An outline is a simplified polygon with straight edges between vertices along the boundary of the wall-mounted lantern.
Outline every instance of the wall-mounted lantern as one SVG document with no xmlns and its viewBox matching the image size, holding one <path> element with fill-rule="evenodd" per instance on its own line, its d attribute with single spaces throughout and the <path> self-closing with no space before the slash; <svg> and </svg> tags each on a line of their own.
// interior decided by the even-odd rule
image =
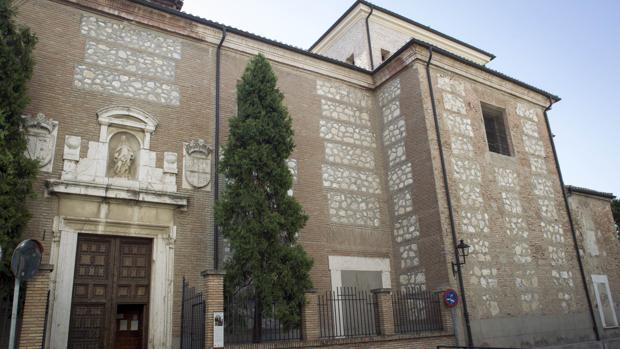
<svg viewBox="0 0 620 349">
<path fill-rule="evenodd" d="M 466 263 L 466 258 L 469 254 L 469 250 L 470 246 L 466 244 L 462 239 L 456 247 L 458 251 L 458 259 L 456 262 L 452 262 L 453 275 L 454 274 L 455 276 L 458 270 L 458 266 L 463 265 Z"/>
</svg>

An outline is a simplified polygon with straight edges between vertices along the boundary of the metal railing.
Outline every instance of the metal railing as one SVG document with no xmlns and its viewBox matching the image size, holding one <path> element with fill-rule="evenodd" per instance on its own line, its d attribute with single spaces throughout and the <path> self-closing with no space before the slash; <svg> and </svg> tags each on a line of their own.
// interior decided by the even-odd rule
<svg viewBox="0 0 620 349">
<path fill-rule="evenodd" d="M 255 317 L 256 307 L 256 303 L 252 294 L 246 292 L 232 296 L 226 297 L 225 304 L 225 336 L 227 344 L 263 343 L 268 342 L 301 340 L 301 323 L 294 324 L 293 326 L 286 327 L 274 316 L 266 316 L 268 312 L 262 311 L 261 317 Z M 272 305 L 269 314 L 275 314 L 275 305 Z M 260 326 L 254 327 L 256 320 L 260 321 Z"/>
<path fill-rule="evenodd" d="M 203 349 L 205 342 L 205 319 L 206 303 L 201 292 L 197 292 L 194 287 L 190 287 L 188 282 L 183 277 L 182 292 L 182 308 L 181 331 L 181 349 Z"/>
<path fill-rule="evenodd" d="M 365 291 L 359 291 L 355 288 L 351 287 L 343 287 L 333 291 L 328 291 L 323 295 L 318 295 L 318 304 L 320 327 L 320 338 L 334 338 L 364 336 L 374 336 L 378 334 L 376 315 L 376 301 L 374 296 L 371 292 Z"/>
<path fill-rule="evenodd" d="M 438 293 L 433 293 L 429 291 L 425 291 L 419 288 L 409 287 L 393 292 L 392 301 L 395 331 L 397 333 L 417 333 L 427 331 L 438 331 L 443 330 L 443 324 L 441 314 L 441 301 Z"/>
</svg>

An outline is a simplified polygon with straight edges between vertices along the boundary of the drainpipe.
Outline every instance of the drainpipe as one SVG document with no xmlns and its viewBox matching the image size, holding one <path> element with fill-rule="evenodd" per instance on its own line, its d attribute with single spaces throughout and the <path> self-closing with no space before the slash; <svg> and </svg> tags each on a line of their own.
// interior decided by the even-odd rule
<svg viewBox="0 0 620 349">
<path fill-rule="evenodd" d="M 582 281 L 586 297 L 590 315 L 596 340 L 600 342 L 600 336 L 590 295 L 587 285 L 587 281 L 577 240 L 576 232 L 567 196 L 565 189 L 565 185 L 560 167 L 552 132 L 550 126 L 547 113 L 551 108 L 554 102 L 550 98 L 550 104 L 544 111 L 544 116 L 547 130 L 551 146 L 553 153 L 556 170 L 560 179 L 561 189 L 568 218 L 575 251 L 576 254 Z"/>
<path fill-rule="evenodd" d="M 369 19 L 373 12 L 374 8 L 370 6 L 370 11 L 368 15 L 365 20 L 366 26 L 366 30 L 368 46 L 369 51 L 370 63 L 370 71 L 374 70 L 374 66 L 371 41 L 369 26 Z"/>
<path fill-rule="evenodd" d="M 436 134 L 440 157 L 444 189 L 447 203 L 449 216 L 451 233 L 453 242 L 454 259 L 458 262 L 459 258 L 457 244 L 457 238 L 451 198 L 446 170 L 445 160 L 437 113 L 430 69 L 430 65 L 433 54 L 433 48 L 429 46 L 429 57 L 426 63 L 426 71 L 429 90 Z M 474 347 L 473 341 L 465 291 L 461 267 L 460 263 L 456 263 L 459 287 L 460 291 L 463 308 L 463 312 L 466 328 L 468 347 Z"/>
<path fill-rule="evenodd" d="M 214 182 L 214 205 L 219 199 L 219 153 L 220 143 L 219 139 L 220 131 L 220 92 L 221 70 L 221 49 L 227 34 L 227 30 L 225 26 L 222 29 L 222 37 L 217 47 L 216 57 L 215 100 L 215 122 L 214 145 L 214 165 L 215 169 L 213 178 Z M 219 228 L 214 219 L 214 269 L 219 271 Z"/>
</svg>

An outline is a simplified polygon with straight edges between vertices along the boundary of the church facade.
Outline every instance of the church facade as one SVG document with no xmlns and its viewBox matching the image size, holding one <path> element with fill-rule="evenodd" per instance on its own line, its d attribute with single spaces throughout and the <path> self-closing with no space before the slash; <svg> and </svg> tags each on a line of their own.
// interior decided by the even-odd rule
<svg viewBox="0 0 620 349">
<path fill-rule="evenodd" d="M 261 52 L 271 62 L 293 121 L 296 149 L 288 163 L 294 177 L 293 193 L 310 217 L 299 241 L 313 259 L 312 281 L 320 292 L 345 287 L 399 289 L 412 286 L 428 290 L 456 289 L 463 301 L 453 313 L 455 343 L 466 344 L 469 336 L 477 346 L 530 347 L 609 340 L 620 337 L 616 312 L 620 299 L 620 243 L 615 235 L 609 204 L 611 194 L 564 186 L 546 113 L 559 97 L 485 67 L 494 55 L 365 1 L 358 1 L 307 51 L 181 12 L 181 0 L 35 0 L 22 4 L 17 17 L 39 37 L 27 119 L 29 154 L 41 160 L 41 174 L 30 207 L 33 216 L 24 237 L 40 240 L 45 248 L 44 266 L 27 293 L 23 322 L 35 324 L 20 333 L 23 347 L 117 347 L 119 316 L 135 320 L 145 347 L 179 348 L 182 280 L 201 286 L 208 271 L 220 271 L 227 249 L 213 222 L 213 206 L 223 182 L 216 172 L 219 149 L 226 139 L 227 119 L 236 114 L 235 86 L 250 58 Z M 454 268 L 461 239 L 471 247 L 465 264 Z M 47 304 L 44 316 L 40 316 L 40 304 Z"/>
</svg>

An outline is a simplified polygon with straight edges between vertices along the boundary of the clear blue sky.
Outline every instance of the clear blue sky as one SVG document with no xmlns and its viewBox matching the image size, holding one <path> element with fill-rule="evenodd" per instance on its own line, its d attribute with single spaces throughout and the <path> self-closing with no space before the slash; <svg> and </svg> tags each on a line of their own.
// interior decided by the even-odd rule
<svg viewBox="0 0 620 349">
<path fill-rule="evenodd" d="M 576 185 L 620 195 L 620 111 L 613 106 L 620 102 L 620 1 L 612 0 L 571 1 L 565 0 L 431 0 L 375 0 L 375 4 L 415 20 L 492 53 L 498 57 L 487 66 L 560 96 L 562 100 L 554 106 L 549 115 L 566 184 Z M 299 47 L 307 48 L 355 1 L 329 0 L 267 0 L 263 1 L 249 0 L 185 0 L 184 11 Z"/>
</svg>

